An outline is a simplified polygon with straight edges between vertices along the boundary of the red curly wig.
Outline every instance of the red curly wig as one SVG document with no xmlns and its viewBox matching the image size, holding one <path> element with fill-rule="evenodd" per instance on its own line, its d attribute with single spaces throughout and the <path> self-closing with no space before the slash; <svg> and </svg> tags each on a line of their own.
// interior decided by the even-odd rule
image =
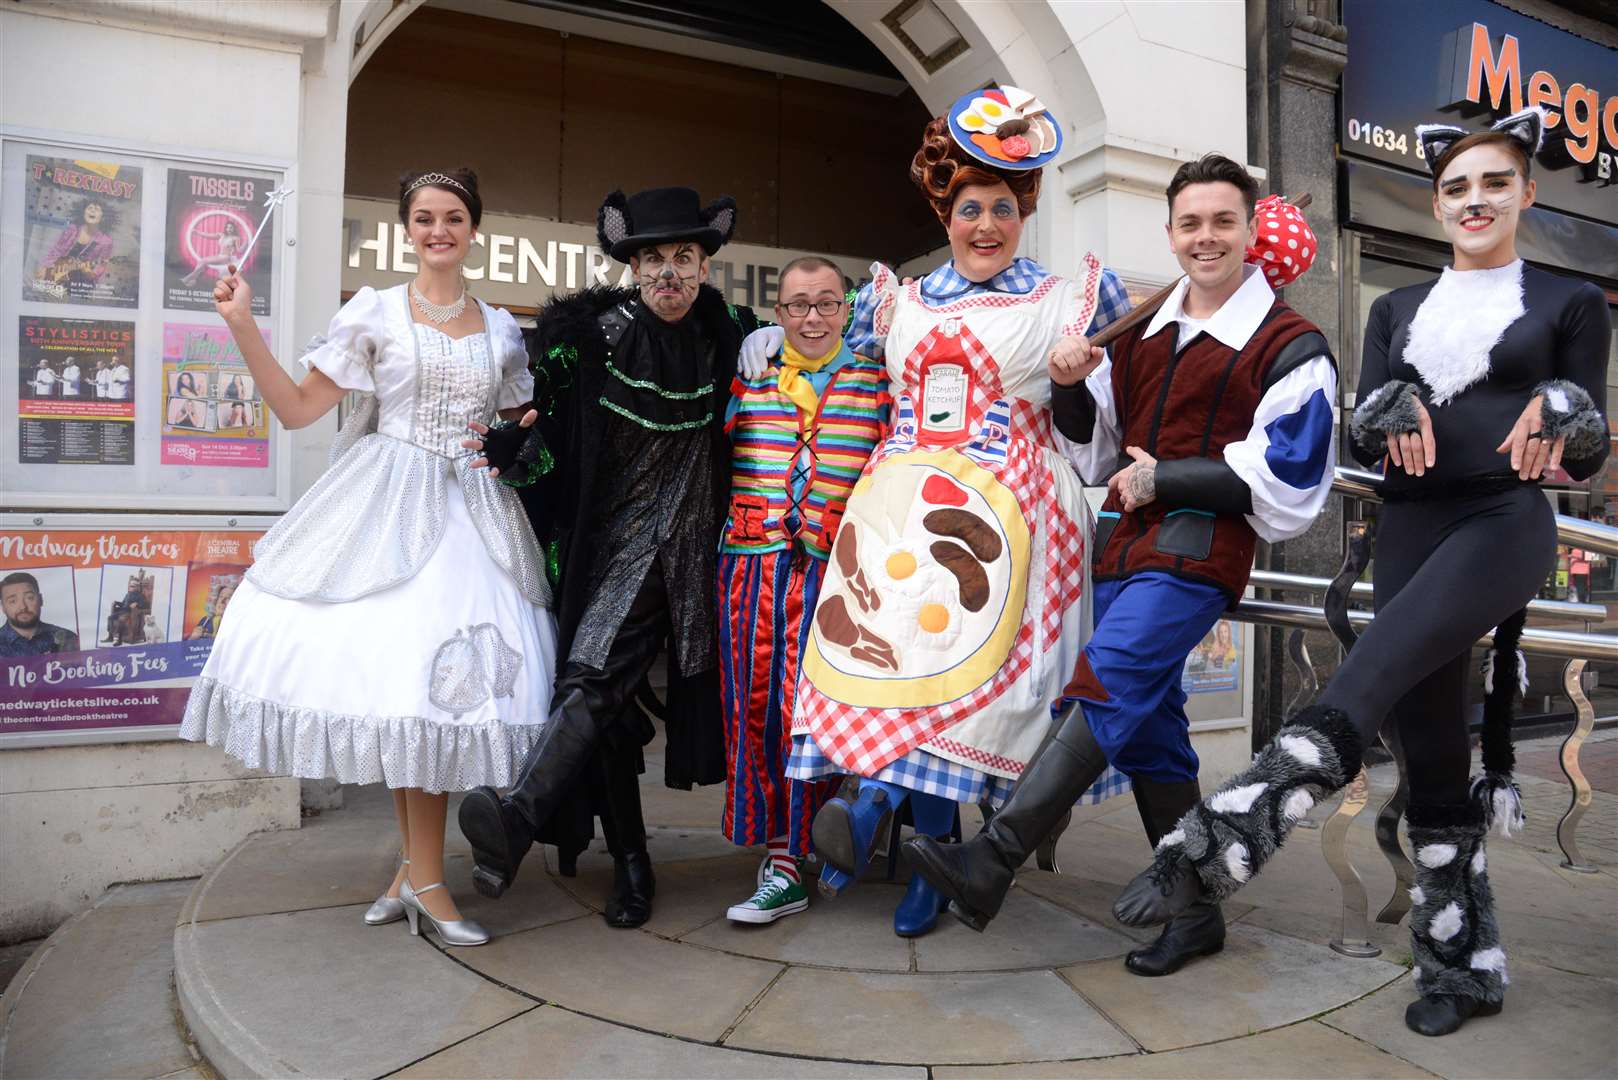
<svg viewBox="0 0 1618 1080">
<path fill-rule="evenodd" d="M 910 177 L 929 201 L 940 221 L 947 226 L 956 196 L 962 187 L 969 185 L 991 185 L 1003 182 L 1010 188 L 1017 201 L 1020 218 L 1025 218 L 1035 211 L 1041 188 L 1042 170 L 1004 171 L 988 166 L 969 156 L 958 146 L 950 134 L 947 118 L 939 117 L 932 120 L 925 129 L 922 144 L 911 161 Z"/>
</svg>

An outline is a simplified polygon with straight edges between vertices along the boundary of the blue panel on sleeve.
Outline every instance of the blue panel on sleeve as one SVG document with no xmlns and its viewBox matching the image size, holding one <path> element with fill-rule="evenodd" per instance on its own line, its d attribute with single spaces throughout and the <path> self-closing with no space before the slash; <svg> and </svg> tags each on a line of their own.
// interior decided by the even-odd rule
<svg viewBox="0 0 1618 1080">
<path fill-rule="evenodd" d="M 1297 411 L 1279 417 L 1268 425 L 1265 430 L 1270 444 L 1265 453 L 1266 465 L 1276 478 L 1291 487 L 1301 490 L 1313 489 L 1320 483 L 1330 450 L 1333 421 L 1331 406 L 1322 389 L 1316 389 Z"/>
</svg>

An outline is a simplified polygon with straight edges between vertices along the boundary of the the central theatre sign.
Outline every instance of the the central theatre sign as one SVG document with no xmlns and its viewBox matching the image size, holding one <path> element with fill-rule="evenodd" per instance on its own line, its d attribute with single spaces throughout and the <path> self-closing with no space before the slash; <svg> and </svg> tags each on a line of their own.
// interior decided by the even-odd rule
<svg viewBox="0 0 1618 1080">
<path fill-rule="evenodd" d="M 1414 133 L 1415 125 L 1434 121 L 1461 122 L 1475 126 L 1531 105 L 1547 110 L 1546 137 L 1534 170 L 1540 204 L 1608 223 L 1618 223 L 1618 52 L 1482 0 L 1345 0 L 1344 16 L 1349 32 L 1349 59 L 1343 75 L 1341 133 L 1343 152 L 1425 172 Z"/>
<path fill-rule="evenodd" d="M 534 308 L 554 294 L 571 292 L 594 285 L 630 285 L 629 267 L 613 260 L 598 247 L 592 226 L 486 212 L 465 272 L 479 298 L 505 307 Z M 409 280 L 418 268 L 393 202 L 368 198 L 345 197 L 345 262 L 341 281 L 345 295 L 367 285 L 382 289 Z M 709 280 L 731 303 L 767 309 L 777 301 L 781 267 L 803 252 L 731 243 L 711 260 Z M 843 256 L 827 256 L 840 267 L 850 288 L 868 279 L 870 260 Z"/>
</svg>

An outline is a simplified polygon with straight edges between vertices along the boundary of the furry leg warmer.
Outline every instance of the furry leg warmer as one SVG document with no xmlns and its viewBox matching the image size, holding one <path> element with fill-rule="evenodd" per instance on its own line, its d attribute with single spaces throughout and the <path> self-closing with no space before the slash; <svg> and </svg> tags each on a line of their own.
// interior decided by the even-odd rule
<svg viewBox="0 0 1618 1080">
<path fill-rule="evenodd" d="M 1408 812 L 1408 835 L 1415 853 L 1416 884 L 1410 891 L 1414 903 L 1410 918 L 1417 987 L 1422 997 L 1450 996 L 1471 998 L 1484 1004 L 1499 1005 L 1507 979 L 1505 955 L 1500 940 L 1486 868 L 1485 839 L 1488 829 L 1488 807 L 1476 797 L 1459 806 L 1425 806 L 1413 802 Z"/>
<path fill-rule="evenodd" d="M 1186 813 L 1158 845 L 1158 861 L 1184 856 L 1194 866 L 1205 896 L 1216 901 L 1230 896 L 1267 862 L 1293 828 L 1321 798 L 1346 786 L 1360 768 L 1362 749 L 1359 734 L 1347 715 L 1336 709 L 1314 705 L 1299 712 L 1255 758 L 1252 764 Z"/>
</svg>

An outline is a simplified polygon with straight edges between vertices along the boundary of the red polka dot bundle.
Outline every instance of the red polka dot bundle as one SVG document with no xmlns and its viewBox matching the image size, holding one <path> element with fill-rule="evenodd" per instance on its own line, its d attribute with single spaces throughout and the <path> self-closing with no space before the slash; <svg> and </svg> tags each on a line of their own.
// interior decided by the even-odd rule
<svg viewBox="0 0 1618 1080">
<path fill-rule="evenodd" d="M 1261 266 L 1271 287 L 1280 288 L 1297 279 L 1312 265 L 1318 247 L 1316 238 L 1300 210 L 1276 194 L 1260 199 L 1255 206 L 1257 229 L 1255 244 L 1246 250 L 1246 261 Z"/>
</svg>

